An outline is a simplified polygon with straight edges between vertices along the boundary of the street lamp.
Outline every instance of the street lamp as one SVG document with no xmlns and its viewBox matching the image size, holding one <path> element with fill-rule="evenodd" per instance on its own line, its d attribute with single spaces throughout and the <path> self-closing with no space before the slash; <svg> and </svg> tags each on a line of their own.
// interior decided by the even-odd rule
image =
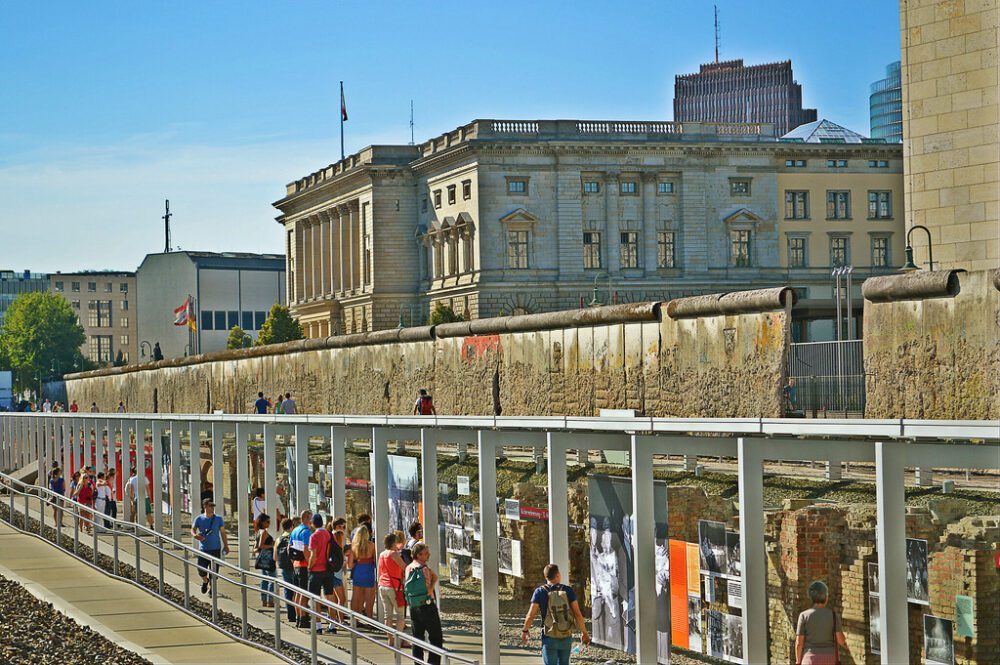
<svg viewBox="0 0 1000 665">
<path fill-rule="evenodd" d="M 905 264 L 900 268 L 900 272 L 907 273 L 913 272 L 921 269 L 914 263 L 914 254 L 911 239 L 912 232 L 917 229 L 921 229 L 927 234 L 927 238 L 929 271 L 933 271 L 932 235 L 927 227 L 922 225 L 913 225 L 908 231 L 906 237 L 907 243 L 904 251 L 905 255 Z"/>
<path fill-rule="evenodd" d="M 595 275 L 593 285 L 593 294 L 592 299 L 589 304 L 589 306 L 599 306 L 602 304 L 598 296 L 598 288 L 597 283 L 602 275 L 607 277 L 608 281 L 608 287 L 609 305 L 611 300 L 612 284 L 612 278 L 609 272 L 601 271 Z"/>
<path fill-rule="evenodd" d="M 148 355 L 146 350 L 148 347 L 150 356 L 152 355 L 152 345 L 147 341 L 143 340 L 140 344 L 140 349 L 141 357 L 144 358 Z"/>
</svg>

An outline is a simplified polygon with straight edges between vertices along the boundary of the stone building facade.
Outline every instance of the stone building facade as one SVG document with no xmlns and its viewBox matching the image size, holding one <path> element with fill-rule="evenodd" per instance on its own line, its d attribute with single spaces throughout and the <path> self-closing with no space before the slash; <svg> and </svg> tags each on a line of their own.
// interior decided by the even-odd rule
<svg viewBox="0 0 1000 665">
<path fill-rule="evenodd" d="M 86 337 L 80 352 L 87 358 L 98 365 L 109 365 L 117 361 L 125 363 L 138 361 L 136 272 L 108 271 L 85 271 L 73 273 L 54 273 L 49 276 L 49 289 L 65 298 L 70 304 L 84 330 Z"/>
<path fill-rule="evenodd" d="M 596 302 L 666 300 L 678 296 L 789 284 L 799 289 L 800 299 L 832 297 L 827 230 L 852 238 L 858 285 L 871 267 L 866 237 L 870 224 L 864 214 L 869 191 L 885 191 L 901 206 L 901 148 L 883 143 L 804 142 L 779 139 L 769 124 L 478 120 L 417 146 L 373 146 L 288 185 L 286 196 L 275 203 L 285 228 L 289 303 L 310 338 L 422 324 L 435 303 L 442 302 L 470 318 L 570 309 Z M 786 217 L 786 189 L 807 190 L 822 211 L 828 191 L 848 191 L 859 213 L 849 219 Z M 885 256 L 902 257 L 900 215 L 876 224 L 892 242 Z M 789 263 L 789 232 L 811 238 L 809 252 Z"/>
<path fill-rule="evenodd" d="M 905 0 L 900 3 L 902 54 L 903 132 L 905 149 L 908 225 L 923 224 L 931 230 L 935 267 L 981 270 L 995 269 L 1000 263 L 1000 95 L 998 84 L 998 29 L 1000 8 L 995 0 Z M 926 269 L 928 260 L 926 235 L 919 231 L 912 235 L 917 263 Z"/>
</svg>

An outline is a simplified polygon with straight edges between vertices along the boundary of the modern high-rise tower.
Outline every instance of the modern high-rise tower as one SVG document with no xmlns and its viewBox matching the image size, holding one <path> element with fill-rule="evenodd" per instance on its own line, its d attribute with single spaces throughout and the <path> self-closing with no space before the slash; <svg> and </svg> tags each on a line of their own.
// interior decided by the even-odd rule
<svg viewBox="0 0 1000 665">
<path fill-rule="evenodd" d="M 870 89 L 870 130 L 872 138 L 883 138 L 890 142 L 901 142 L 903 133 L 902 119 L 901 61 L 896 61 L 886 66 L 886 77 L 871 84 Z"/>
<path fill-rule="evenodd" d="M 701 64 L 699 73 L 679 75 L 675 77 L 674 120 L 684 122 L 774 123 L 776 135 L 781 136 L 800 125 L 817 120 L 817 109 L 802 109 L 802 87 L 793 79 L 791 61 L 745 66 L 742 59 Z"/>
</svg>

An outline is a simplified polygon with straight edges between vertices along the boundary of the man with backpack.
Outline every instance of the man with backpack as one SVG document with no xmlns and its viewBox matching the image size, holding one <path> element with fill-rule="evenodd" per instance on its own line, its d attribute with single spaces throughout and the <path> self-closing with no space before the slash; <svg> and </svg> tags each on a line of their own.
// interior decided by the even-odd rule
<svg viewBox="0 0 1000 665">
<path fill-rule="evenodd" d="M 547 583 L 534 591 L 521 635 L 521 644 L 527 644 L 529 632 L 536 616 L 541 614 L 543 626 L 542 633 L 542 660 L 544 665 L 569 665 L 573 639 L 574 625 L 580 629 L 582 635 L 581 639 L 584 644 L 589 644 L 590 638 L 573 589 L 561 583 L 561 575 L 557 564 L 549 563 L 543 570 Z"/>
<path fill-rule="evenodd" d="M 426 389 L 421 388 L 418 392 L 418 396 L 415 402 L 413 412 L 414 415 L 436 415 L 436 410 L 434 406 L 432 397 L 428 393 Z"/>
<path fill-rule="evenodd" d="M 290 585 L 294 585 L 296 581 L 294 569 L 289 549 L 291 532 L 293 525 L 292 519 L 286 518 L 281 521 L 281 532 L 276 548 L 276 562 L 284 581 Z M 289 622 L 296 622 L 296 609 L 291 603 L 296 595 L 290 586 L 285 586 L 284 592 L 286 615 Z"/>
<path fill-rule="evenodd" d="M 430 550 L 424 542 L 417 542 L 412 549 L 413 561 L 406 567 L 403 590 L 405 599 L 410 609 L 412 624 L 412 633 L 416 640 L 425 640 L 436 647 L 443 648 L 443 636 L 439 612 L 435 600 L 436 596 L 435 589 L 438 579 L 437 574 L 426 564 L 430 557 Z M 412 646 L 412 655 L 419 662 L 424 662 L 424 649 L 415 641 Z M 436 653 L 430 653 L 426 661 L 430 665 L 440 665 L 441 657 Z"/>
<path fill-rule="evenodd" d="M 330 532 L 325 529 L 322 515 L 316 513 L 312 518 L 313 531 L 310 537 L 307 553 L 308 579 L 308 591 L 327 600 L 333 600 L 334 572 L 343 566 L 343 553 L 341 548 L 332 538 Z M 332 617 L 328 615 L 328 629 L 332 634 L 337 632 L 332 622 Z M 321 625 L 317 622 L 317 633 L 322 633 Z M 317 608 L 318 615 L 322 608 Z"/>
</svg>

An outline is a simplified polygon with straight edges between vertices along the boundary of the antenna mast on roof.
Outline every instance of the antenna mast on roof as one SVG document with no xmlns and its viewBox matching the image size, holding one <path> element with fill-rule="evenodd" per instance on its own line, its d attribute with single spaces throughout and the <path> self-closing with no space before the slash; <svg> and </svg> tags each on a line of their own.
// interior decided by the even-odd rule
<svg viewBox="0 0 1000 665">
<path fill-rule="evenodd" d="M 414 140 L 414 124 L 413 101 L 411 98 L 410 107 L 410 119 L 409 124 L 411 135 L 410 145 L 414 145 L 415 141 Z"/>
<path fill-rule="evenodd" d="M 719 52 L 720 32 L 718 14 L 718 10 L 717 5 L 714 5 L 714 26 L 715 48 L 715 63 L 718 64 L 719 62 Z"/>
<path fill-rule="evenodd" d="M 172 215 L 169 208 L 169 200 L 165 200 L 165 215 L 161 217 L 165 223 L 165 246 L 164 253 L 168 253 L 171 252 L 170 222 L 170 218 Z"/>
</svg>

